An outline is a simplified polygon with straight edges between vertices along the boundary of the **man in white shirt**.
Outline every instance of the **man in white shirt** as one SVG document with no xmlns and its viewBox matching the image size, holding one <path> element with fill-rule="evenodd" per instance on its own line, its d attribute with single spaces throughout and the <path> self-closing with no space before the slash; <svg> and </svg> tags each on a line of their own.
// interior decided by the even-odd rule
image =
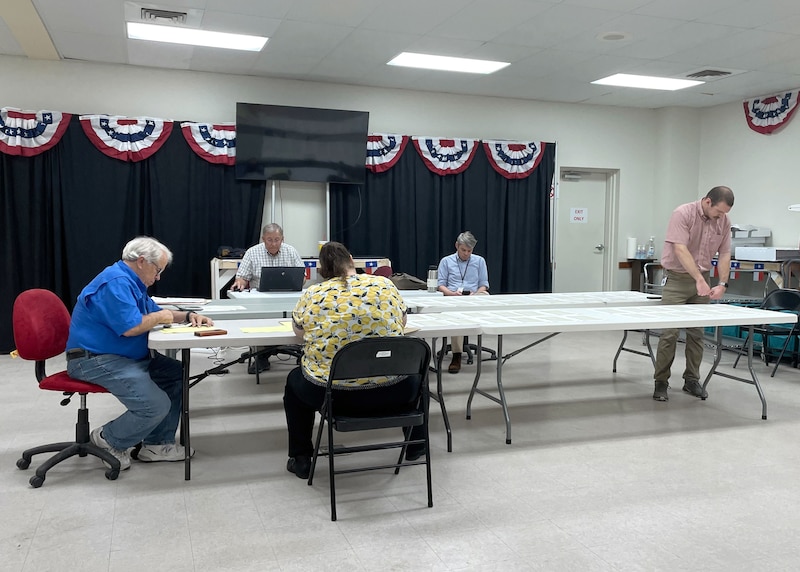
<svg viewBox="0 0 800 572">
<path fill-rule="evenodd" d="M 246 251 L 238 268 L 235 280 L 232 286 L 232 290 L 241 291 L 248 288 L 257 289 L 259 285 L 262 267 L 300 267 L 305 266 L 297 250 L 292 246 L 284 243 L 284 235 L 282 227 L 275 223 L 269 223 L 262 228 L 261 237 L 261 242 L 251 247 Z M 248 373 L 253 374 L 264 371 L 269 369 L 269 355 L 260 355 L 249 366 Z"/>
<path fill-rule="evenodd" d="M 233 291 L 240 291 L 248 288 L 258 289 L 262 267 L 300 267 L 305 266 L 298 252 L 293 246 L 284 243 L 284 235 L 282 227 L 275 223 L 269 223 L 262 228 L 261 237 L 262 242 L 251 247 L 246 251 L 237 270 L 236 278 L 232 287 Z"/>
</svg>

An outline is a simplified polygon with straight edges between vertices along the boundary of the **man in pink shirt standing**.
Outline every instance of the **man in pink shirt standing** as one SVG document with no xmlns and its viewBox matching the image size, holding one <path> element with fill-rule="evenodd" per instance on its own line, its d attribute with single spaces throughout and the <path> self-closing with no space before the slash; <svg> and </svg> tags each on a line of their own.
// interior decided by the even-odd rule
<svg viewBox="0 0 800 572">
<path fill-rule="evenodd" d="M 727 289 L 730 270 L 731 223 L 727 215 L 734 203 L 734 195 L 729 187 L 718 186 L 711 189 L 703 199 L 678 206 L 672 213 L 667 230 L 661 263 L 664 270 L 664 280 L 662 298 L 664 304 L 705 304 L 712 300 L 721 299 Z M 703 328 L 686 328 L 686 337 L 684 383 L 683 390 L 698 398 L 706 398 L 707 394 L 700 383 L 700 366 L 703 354 Z M 654 377 L 655 383 L 654 400 L 667 401 L 671 367 L 675 357 L 678 329 L 663 330 L 658 345 Z M 709 277 L 712 259 L 718 253 L 719 282 L 714 288 L 709 286 Z"/>
</svg>

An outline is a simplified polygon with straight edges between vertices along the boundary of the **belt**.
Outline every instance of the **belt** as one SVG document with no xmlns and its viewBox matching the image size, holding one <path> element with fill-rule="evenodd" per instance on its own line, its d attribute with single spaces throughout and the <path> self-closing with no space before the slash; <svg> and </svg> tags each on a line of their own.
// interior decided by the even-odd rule
<svg viewBox="0 0 800 572">
<path fill-rule="evenodd" d="M 72 349 L 66 351 L 66 355 L 67 361 L 80 358 L 88 358 L 96 356 L 101 354 L 96 354 L 83 349 Z"/>
</svg>

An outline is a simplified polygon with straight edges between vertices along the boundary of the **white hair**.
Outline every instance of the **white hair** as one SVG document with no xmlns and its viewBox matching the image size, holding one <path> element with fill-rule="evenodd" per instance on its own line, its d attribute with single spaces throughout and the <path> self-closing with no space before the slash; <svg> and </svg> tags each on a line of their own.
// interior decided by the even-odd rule
<svg viewBox="0 0 800 572">
<path fill-rule="evenodd" d="M 126 261 L 134 261 L 141 257 L 147 261 L 157 265 L 164 254 L 167 256 L 167 264 L 171 264 L 173 256 L 171 251 L 163 244 L 154 238 L 146 236 L 139 236 L 128 242 L 123 249 L 122 254 L 122 259 Z"/>
</svg>

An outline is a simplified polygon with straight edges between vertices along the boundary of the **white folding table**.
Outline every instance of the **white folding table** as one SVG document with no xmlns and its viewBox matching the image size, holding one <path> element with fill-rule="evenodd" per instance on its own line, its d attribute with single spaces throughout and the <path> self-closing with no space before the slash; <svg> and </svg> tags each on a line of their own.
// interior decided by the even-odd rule
<svg viewBox="0 0 800 572">
<path fill-rule="evenodd" d="M 498 335 L 498 357 L 496 369 L 498 397 L 478 388 L 479 376 L 476 376 L 467 404 L 467 418 L 471 418 L 471 405 L 475 394 L 479 394 L 501 405 L 506 424 L 506 443 L 511 444 L 511 424 L 502 381 L 502 365 L 509 356 L 502 353 L 503 336 L 515 334 L 546 334 L 551 337 L 556 332 L 642 330 L 655 329 L 705 327 L 711 326 L 717 328 L 717 340 L 714 363 L 703 384 L 704 389 L 714 374 L 755 385 L 762 404 L 762 418 L 766 420 L 767 412 L 765 398 L 752 364 L 752 326 L 759 324 L 793 323 L 797 321 L 797 315 L 724 304 L 660 305 L 647 306 L 588 308 L 565 308 L 469 312 L 454 315 L 477 322 L 483 334 Z M 751 331 L 748 337 L 748 368 L 752 378 L 747 379 L 716 371 L 721 357 L 722 346 L 721 339 L 722 326 L 748 326 Z"/>
<path fill-rule="evenodd" d="M 414 298 L 418 313 L 433 313 L 475 311 L 516 310 L 544 308 L 561 308 L 623 306 L 640 306 L 660 303 L 661 297 L 634 291 L 609 291 L 607 292 L 585 292 L 551 293 L 482 295 L 458 296 L 446 296 L 422 298 Z"/>
<path fill-rule="evenodd" d="M 185 480 L 191 480 L 191 461 L 189 454 L 191 445 L 190 426 L 190 408 L 189 391 L 192 384 L 190 372 L 192 348 L 225 347 L 246 345 L 253 346 L 301 344 L 302 340 L 291 330 L 249 333 L 242 330 L 254 327 L 276 327 L 287 320 L 278 319 L 260 319 L 256 320 L 221 320 L 215 322 L 215 328 L 226 330 L 226 335 L 199 337 L 190 332 L 171 333 L 164 330 L 150 331 L 148 344 L 149 348 L 162 351 L 181 350 L 183 384 L 182 391 L 181 429 L 182 441 L 186 449 L 185 466 Z M 446 318 L 434 315 L 428 316 L 409 316 L 407 327 L 409 334 L 417 337 L 433 339 L 435 348 L 435 339 L 455 335 L 480 335 L 480 329 L 473 320 L 453 315 Z M 446 420 L 446 413 L 441 395 L 441 376 L 437 377 L 437 393 Z M 448 430 L 448 445 L 450 441 L 450 432 L 449 423 L 445 423 Z"/>
</svg>

